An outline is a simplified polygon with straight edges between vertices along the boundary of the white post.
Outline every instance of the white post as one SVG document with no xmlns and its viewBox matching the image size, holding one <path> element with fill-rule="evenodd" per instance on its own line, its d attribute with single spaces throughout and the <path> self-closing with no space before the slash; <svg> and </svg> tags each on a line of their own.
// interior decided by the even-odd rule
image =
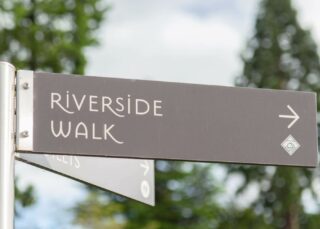
<svg viewBox="0 0 320 229">
<path fill-rule="evenodd" d="M 15 67 L 8 63 L 4 62 L 0 62 L 0 229 L 14 229 L 14 147 L 14 107 L 15 85 Z"/>
</svg>

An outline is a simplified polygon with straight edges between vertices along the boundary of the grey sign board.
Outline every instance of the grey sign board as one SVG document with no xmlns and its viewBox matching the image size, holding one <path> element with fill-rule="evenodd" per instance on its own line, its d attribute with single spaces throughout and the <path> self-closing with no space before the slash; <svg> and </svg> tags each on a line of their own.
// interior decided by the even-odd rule
<svg viewBox="0 0 320 229">
<path fill-rule="evenodd" d="M 35 72 L 32 76 L 32 86 L 33 109 L 31 117 L 32 130 L 25 132 L 18 120 L 19 137 L 18 142 L 18 150 L 28 150 L 37 153 L 44 153 L 132 158 L 161 159 L 195 161 L 298 166 L 315 167 L 317 163 L 317 143 L 316 98 L 315 93 L 275 90 L 242 88 L 174 83 L 150 81 L 67 75 Z M 23 87 L 23 79 L 18 87 Z"/>
<path fill-rule="evenodd" d="M 70 177 L 79 181 L 94 185 L 100 188 L 108 190 L 147 204 L 154 206 L 155 202 L 154 171 L 154 160 L 122 159 L 95 157 L 78 156 L 56 155 L 24 154 L 17 154 L 16 157 L 19 160 L 56 173 Z"/>
</svg>

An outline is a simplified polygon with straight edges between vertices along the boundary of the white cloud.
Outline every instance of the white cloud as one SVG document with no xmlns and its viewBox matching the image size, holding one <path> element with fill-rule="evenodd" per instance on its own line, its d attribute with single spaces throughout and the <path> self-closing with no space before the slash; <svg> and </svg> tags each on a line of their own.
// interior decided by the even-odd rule
<svg viewBox="0 0 320 229">
<path fill-rule="evenodd" d="M 320 25 L 319 27 L 320 19 L 320 15 L 319 11 L 320 7 L 320 1 L 318 0 L 294 0 L 294 4 L 298 10 L 299 21 L 300 21 L 303 27 L 310 30 L 313 36 L 317 43 L 319 49 L 320 43 Z"/>
<path fill-rule="evenodd" d="M 99 50 L 93 49 L 89 53 L 90 59 L 89 74 L 100 75 L 109 75 L 130 78 L 142 78 L 169 81 L 210 84 L 233 85 L 233 79 L 241 70 L 239 55 L 243 47 L 248 28 L 244 26 L 238 26 L 239 22 L 231 19 L 239 15 L 248 26 L 249 17 L 248 12 L 253 13 L 255 4 L 241 8 L 239 3 L 235 9 L 237 15 L 227 12 L 228 6 L 222 1 L 213 1 L 226 9 L 225 14 L 211 6 L 213 14 L 206 13 L 206 17 L 200 17 L 191 8 L 198 4 L 198 1 L 187 1 L 153 1 L 136 1 L 132 3 L 128 1 L 116 1 L 101 36 L 103 45 Z"/>
</svg>

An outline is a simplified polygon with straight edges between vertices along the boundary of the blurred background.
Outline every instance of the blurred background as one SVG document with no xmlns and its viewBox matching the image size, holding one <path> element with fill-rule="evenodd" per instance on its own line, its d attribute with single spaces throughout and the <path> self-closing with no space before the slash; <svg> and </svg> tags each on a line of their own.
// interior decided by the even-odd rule
<svg viewBox="0 0 320 229">
<path fill-rule="evenodd" d="M 320 2 L 316 0 L 202 0 L 151 1 L 143 0 L 132 1 L 126 0 L 0 0 L 0 59 L 14 64 L 17 68 L 55 72 L 193 83 L 234 86 L 313 91 L 320 92 L 320 67 L 319 56 L 320 36 Z M 100 229 L 104 228 L 119 229 L 160 229 L 253 228 L 257 229 L 281 228 L 285 229 L 320 228 L 320 179 L 319 169 L 304 169 L 291 167 L 249 166 L 180 162 L 156 161 L 156 207 L 151 207 L 117 195 L 88 186 L 20 162 L 16 162 L 16 228 L 27 229 L 85 228 Z"/>
</svg>

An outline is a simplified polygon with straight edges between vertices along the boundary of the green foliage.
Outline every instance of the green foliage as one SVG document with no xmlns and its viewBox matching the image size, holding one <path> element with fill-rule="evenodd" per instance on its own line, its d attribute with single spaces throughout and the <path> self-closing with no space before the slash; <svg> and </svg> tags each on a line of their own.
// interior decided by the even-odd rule
<svg viewBox="0 0 320 229">
<path fill-rule="evenodd" d="M 0 59 L 8 61 L 12 63 L 19 69 L 41 70 L 60 73 L 65 72 L 70 73 L 83 74 L 86 65 L 85 48 L 90 47 L 98 43 L 94 33 L 99 27 L 104 18 L 105 13 L 108 9 L 101 0 L 88 0 L 84 1 L 68 0 L 23 0 L 2 0 L 0 7 Z"/>
<path fill-rule="evenodd" d="M 298 23 L 296 17 L 296 11 L 292 8 L 290 0 L 275 1 L 269 0 L 262 0 L 261 7 L 257 18 L 254 37 L 249 40 L 247 48 L 243 55 L 244 68 L 243 73 L 236 81 L 236 86 L 246 86 L 264 88 L 298 90 L 311 91 L 320 91 L 320 81 L 319 77 L 320 73 L 319 59 L 316 45 L 311 36 L 309 31 L 303 30 Z"/>
<path fill-rule="evenodd" d="M 32 186 L 28 186 L 22 190 L 21 188 L 18 188 L 18 178 L 15 178 L 15 188 L 14 186 L 15 192 L 15 200 L 16 198 L 15 207 L 15 213 L 18 217 L 19 215 L 18 209 L 19 209 L 22 207 L 26 207 L 31 205 L 35 203 L 34 190 Z"/>
<path fill-rule="evenodd" d="M 75 212 L 76 216 L 75 222 L 76 224 L 84 226 L 84 228 L 101 229 L 105 228 L 116 229 L 123 229 L 123 223 L 118 220 L 123 210 L 123 205 L 116 202 L 112 202 L 112 199 L 117 199 L 117 196 L 112 194 L 108 195 L 105 195 L 105 191 L 102 191 L 91 186 L 86 186 L 89 192 L 87 196 L 85 201 L 78 204 L 72 211 Z"/>
<path fill-rule="evenodd" d="M 291 4 L 290 0 L 283 0 L 279 1 L 269 0 L 262 0 L 255 27 L 255 35 L 249 40 L 247 48 L 243 55 L 244 68 L 241 76 L 236 79 L 236 85 L 263 88 L 282 89 L 312 91 L 320 92 L 320 64 L 316 44 L 312 39 L 309 31 L 302 29 L 296 19 L 297 15 Z M 306 221 L 305 219 L 310 217 L 304 210 L 301 200 L 303 192 L 307 190 L 315 193 L 312 185 L 313 177 L 312 170 L 296 168 L 282 167 L 232 166 L 228 168 L 230 173 L 241 173 L 244 177 L 246 182 L 238 189 L 239 194 L 254 182 L 258 184 L 260 194 L 258 199 L 250 206 L 255 210 L 257 217 L 263 217 L 264 221 L 276 228 L 286 228 L 290 229 L 305 228 L 314 228 L 312 223 Z M 314 201 L 317 201 L 314 194 Z M 317 220 L 313 216 L 312 220 Z M 318 217 L 318 221 L 318 225 L 320 221 Z"/>
<path fill-rule="evenodd" d="M 217 228 L 218 229 L 270 229 L 274 228 L 274 227 L 264 221 L 263 217 L 259 216 L 258 217 L 252 209 L 237 210 L 237 209 L 233 207 L 234 208 L 229 208 L 220 214 L 219 219 L 220 217 L 220 223 Z"/>
<path fill-rule="evenodd" d="M 0 7 L 0 60 L 9 62 L 16 66 L 17 69 L 22 69 L 41 70 L 60 73 L 61 72 L 82 74 L 86 65 L 86 60 L 84 52 L 85 48 L 98 44 L 95 38 L 95 32 L 99 27 L 108 8 L 103 5 L 103 0 L 89 0 L 85 1 L 67 0 L 1 0 Z M 22 190 L 16 186 L 15 188 L 16 202 L 16 210 L 34 203 L 33 187 L 29 186 Z"/>
<path fill-rule="evenodd" d="M 187 229 L 191 229 L 195 228 L 200 229 L 214 228 L 218 223 L 215 216 L 219 213 L 214 194 L 218 193 L 217 185 L 212 177 L 212 166 L 203 164 L 160 161 L 156 161 L 156 207 L 151 207 L 141 203 L 114 195 L 109 195 L 95 189 L 91 189 L 86 199 L 75 206 L 75 224 L 85 226 L 85 228 L 113 228 L 115 221 L 118 228 L 129 229 L 143 228 L 148 229 L 178 229 L 182 228 Z"/>
</svg>

